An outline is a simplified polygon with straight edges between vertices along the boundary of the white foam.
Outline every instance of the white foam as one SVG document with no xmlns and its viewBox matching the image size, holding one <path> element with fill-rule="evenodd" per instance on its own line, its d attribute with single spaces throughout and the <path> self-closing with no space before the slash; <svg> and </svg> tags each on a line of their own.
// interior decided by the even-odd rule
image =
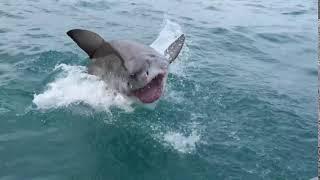
<svg viewBox="0 0 320 180">
<path fill-rule="evenodd" d="M 192 153 L 196 151 L 197 145 L 200 146 L 198 145 L 206 144 L 206 142 L 203 138 L 202 134 L 204 129 L 198 121 L 195 121 L 199 118 L 204 116 L 199 114 L 194 114 L 191 118 L 192 121 L 182 126 L 179 127 L 183 129 L 178 130 L 180 131 L 174 130 L 170 130 L 165 133 L 160 133 L 160 136 L 157 137 L 164 145 L 172 147 L 172 148 L 181 153 Z M 186 134 L 185 132 L 190 132 Z"/>
<path fill-rule="evenodd" d="M 188 136 L 183 135 L 182 133 L 169 131 L 170 132 L 165 133 L 163 139 L 164 137 L 164 141 L 171 146 L 176 150 L 182 153 L 190 153 L 194 151 L 196 147 L 196 143 L 200 141 L 200 135 L 195 131 L 194 131 Z"/>
<path fill-rule="evenodd" d="M 66 107 L 73 104 L 82 103 L 89 105 L 94 108 L 101 110 L 109 110 L 109 106 L 116 106 L 125 110 L 130 111 L 132 110 L 131 106 L 132 102 L 131 100 L 109 88 L 105 82 L 101 80 L 96 76 L 90 75 L 86 72 L 86 67 L 80 66 L 74 66 L 62 64 L 56 67 L 55 70 L 60 70 L 61 68 L 62 72 L 58 78 L 54 81 L 48 84 L 47 90 L 40 94 L 35 94 L 34 96 L 33 103 L 37 105 L 38 108 L 42 109 L 46 109 L 62 107 Z"/>
<path fill-rule="evenodd" d="M 46 90 L 42 93 L 34 95 L 33 103 L 40 109 L 45 109 L 65 107 L 75 104 L 82 103 L 89 105 L 95 109 L 108 111 L 111 106 L 115 106 L 128 111 L 132 111 L 133 100 L 110 89 L 107 84 L 95 76 L 87 74 L 87 68 L 83 66 L 75 66 L 63 64 L 59 64 L 54 70 L 61 70 L 61 72 L 57 78 L 52 82 L 48 84 Z M 150 46 L 154 48 L 159 52 L 163 54 L 164 50 L 178 37 L 182 34 L 181 28 L 178 24 L 168 20 L 165 20 L 164 26 L 157 38 Z M 149 108 L 154 108 L 154 106 L 150 106 Z M 178 73 L 178 70 L 174 71 Z"/>
</svg>

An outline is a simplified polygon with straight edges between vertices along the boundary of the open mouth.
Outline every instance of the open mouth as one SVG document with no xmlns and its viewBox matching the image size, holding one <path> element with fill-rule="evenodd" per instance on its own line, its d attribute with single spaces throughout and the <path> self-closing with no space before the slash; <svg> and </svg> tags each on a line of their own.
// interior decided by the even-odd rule
<svg viewBox="0 0 320 180">
<path fill-rule="evenodd" d="M 138 98 L 141 102 L 146 103 L 151 103 L 155 101 L 161 97 L 163 89 L 163 84 L 164 74 L 159 74 L 151 80 L 147 85 L 142 88 L 132 91 L 132 94 Z"/>
</svg>

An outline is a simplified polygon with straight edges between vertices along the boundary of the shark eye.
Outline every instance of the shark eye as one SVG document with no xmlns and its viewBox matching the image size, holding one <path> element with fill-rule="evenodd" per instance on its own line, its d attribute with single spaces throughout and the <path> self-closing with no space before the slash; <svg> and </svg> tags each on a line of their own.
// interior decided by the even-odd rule
<svg viewBox="0 0 320 180">
<path fill-rule="evenodd" d="M 149 75 L 149 72 L 147 71 L 146 70 L 146 74 Z"/>
<path fill-rule="evenodd" d="M 135 74 L 130 74 L 130 78 L 133 79 L 135 79 L 137 75 Z"/>
</svg>

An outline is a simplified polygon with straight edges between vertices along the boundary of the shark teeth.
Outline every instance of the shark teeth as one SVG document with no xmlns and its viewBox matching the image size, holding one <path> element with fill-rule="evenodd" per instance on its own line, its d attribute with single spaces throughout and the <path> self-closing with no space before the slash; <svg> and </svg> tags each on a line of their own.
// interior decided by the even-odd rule
<svg viewBox="0 0 320 180">
<path fill-rule="evenodd" d="M 161 97 L 162 93 L 163 87 L 164 74 L 159 74 L 154 78 L 145 86 L 139 89 L 133 91 L 132 94 L 138 98 L 138 99 L 144 103 L 151 103 L 157 100 Z"/>
</svg>

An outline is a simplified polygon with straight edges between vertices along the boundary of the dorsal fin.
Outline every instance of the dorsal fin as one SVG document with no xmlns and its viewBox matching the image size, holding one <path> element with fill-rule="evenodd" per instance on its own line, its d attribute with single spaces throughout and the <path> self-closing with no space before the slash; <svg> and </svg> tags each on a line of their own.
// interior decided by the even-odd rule
<svg viewBox="0 0 320 180">
<path fill-rule="evenodd" d="M 83 50 L 88 54 L 90 58 L 92 58 L 96 50 L 104 43 L 104 39 L 97 34 L 93 32 L 86 30 L 78 29 L 74 29 L 67 32 L 67 35 L 75 41 L 79 47 Z"/>
<path fill-rule="evenodd" d="M 179 38 L 174 41 L 165 51 L 164 53 L 165 57 L 167 57 L 169 61 L 169 63 L 172 63 L 176 58 L 179 54 L 183 46 L 185 39 L 185 37 L 183 33 Z"/>
</svg>

